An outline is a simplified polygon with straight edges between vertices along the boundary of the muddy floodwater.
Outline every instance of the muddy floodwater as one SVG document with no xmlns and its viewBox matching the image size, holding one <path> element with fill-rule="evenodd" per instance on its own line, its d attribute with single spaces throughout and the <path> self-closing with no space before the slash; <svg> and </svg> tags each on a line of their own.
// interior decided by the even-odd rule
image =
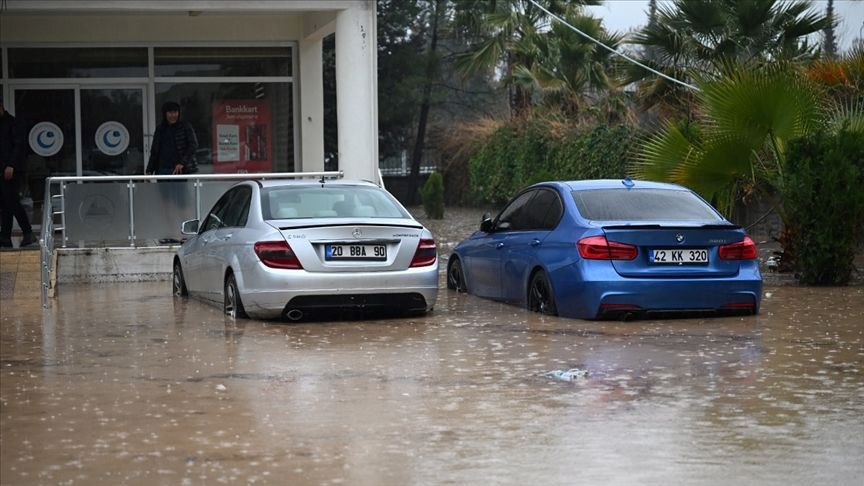
<svg viewBox="0 0 864 486">
<path fill-rule="evenodd" d="M 44 313 L 37 298 L 3 300 L 0 347 L 0 482 L 4 485 L 63 484 L 179 484 L 451 485 L 691 484 L 864 485 L 864 287 L 830 288 L 765 285 L 761 315 L 748 317 L 598 322 L 540 316 L 516 307 L 442 290 L 435 311 L 424 317 L 357 318 L 296 322 L 233 321 L 208 304 L 171 297 L 169 282 L 104 285 L 64 285 Z M 443 251 L 477 225 L 473 217 L 432 225 Z"/>
</svg>

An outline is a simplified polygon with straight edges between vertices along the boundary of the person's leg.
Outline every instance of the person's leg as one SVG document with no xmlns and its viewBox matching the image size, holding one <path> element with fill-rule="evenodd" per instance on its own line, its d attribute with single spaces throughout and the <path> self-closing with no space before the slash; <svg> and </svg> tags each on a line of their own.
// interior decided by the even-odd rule
<svg viewBox="0 0 864 486">
<path fill-rule="evenodd" d="M 17 221 L 23 235 L 20 247 L 30 246 L 38 241 L 33 233 L 29 218 L 21 202 L 20 193 L 22 178 L 17 175 L 9 181 L 7 188 L 11 194 L 7 197 L 11 206 L 12 214 Z M 10 232 L 11 230 L 11 218 L 10 220 Z"/>
<path fill-rule="evenodd" d="M 0 247 L 8 248 L 12 247 L 11 237 L 13 212 L 13 204 L 10 198 L 15 195 L 12 190 L 10 182 L 0 176 Z"/>
<path fill-rule="evenodd" d="M 22 232 L 25 236 L 33 233 L 29 218 L 21 202 L 20 191 L 22 183 L 22 179 L 19 175 L 12 178 L 13 193 L 15 202 L 13 207 L 14 211 L 14 215 Z"/>
</svg>

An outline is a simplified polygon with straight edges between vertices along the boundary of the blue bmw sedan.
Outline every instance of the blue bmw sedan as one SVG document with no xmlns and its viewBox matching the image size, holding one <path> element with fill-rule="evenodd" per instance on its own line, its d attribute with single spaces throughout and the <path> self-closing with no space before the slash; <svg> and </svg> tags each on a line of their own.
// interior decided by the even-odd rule
<svg viewBox="0 0 864 486">
<path fill-rule="evenodd" d="M 483 297 L 514 303 L 545 314 L 587 319 L 628 317 L 649 314 L 756 314 L 759 310 L 762 280 L 758 266 L 756 245 L 742 228 L 731 223 L 696 193 L 679 185 L 629 180 L 596 180 L 538 183 L 519 192 L 494 219 L 484 218 L 478 231 L 458 244 L 450 256 L 447 269 L 447 288 Z"/>
</svg>

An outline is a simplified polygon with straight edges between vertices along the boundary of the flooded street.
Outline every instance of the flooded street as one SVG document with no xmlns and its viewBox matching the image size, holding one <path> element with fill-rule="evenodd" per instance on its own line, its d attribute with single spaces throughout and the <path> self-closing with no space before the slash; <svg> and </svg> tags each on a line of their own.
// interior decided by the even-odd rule
<svg viewBox="0 0 864 486">
<path fill-rule="evenodd" d="M 194 300 L 173 299 L 169 282 L 61 286 L 51 308 L 42 313 L 38 298 L 3 300 L 0 342 L 0 482 L 4 484 L 217 484 L 224 483 L 388 485 L 425 484 L 864 484 L 864 287 L 816 288 L 765 285 L 761 315 L 748 317 L 598 322 L 540 316 L 516 307 L 442 289 L 434 312 L 426 316 L 303 322 L 231 321 L 216 308 Z M 475 213 L 429 224 L 444 253 L 477 226 Z M 566 381 L 549 372 L 575 370 Z"/>
</svg>

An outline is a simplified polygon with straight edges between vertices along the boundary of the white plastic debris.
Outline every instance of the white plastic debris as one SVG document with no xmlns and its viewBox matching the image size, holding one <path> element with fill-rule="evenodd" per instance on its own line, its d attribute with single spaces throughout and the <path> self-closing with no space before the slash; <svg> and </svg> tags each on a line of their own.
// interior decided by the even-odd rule
<svg viewBox="0 0 864 486">
<path fill-rule="evenodd" d="M 227 390 L 227 388 L 226 386 L 222 384 L 219 384 L 215 386 L 218 391 L 223 391 Z"/>
<path fill-rule="evenodd" d="M 584 369 L 573 368 L 575 369 L 563 370 L 554 370 L 546 373 L 545 375 L 559 380 L 566 381 L 573 381 L 579 378 L 584 378 L 589 375 L 589 371 Z"/>
</svg>

